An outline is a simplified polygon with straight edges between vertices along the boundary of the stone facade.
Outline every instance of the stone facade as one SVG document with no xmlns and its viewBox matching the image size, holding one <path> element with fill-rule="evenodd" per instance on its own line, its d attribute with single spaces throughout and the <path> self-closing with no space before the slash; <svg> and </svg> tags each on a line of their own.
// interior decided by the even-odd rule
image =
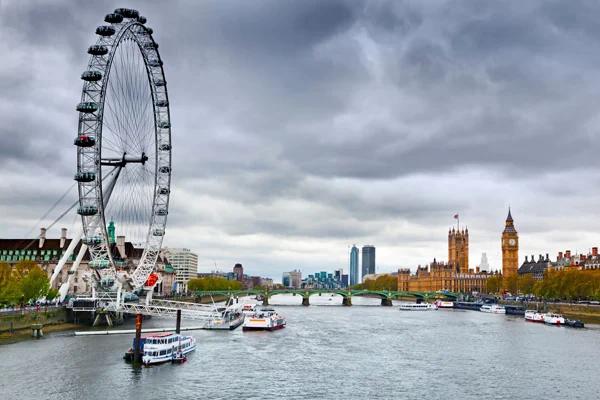
<svg viewBox="0 0 600 400">
<path fill-rule="evenodd" d="M 455 231 L 453 227 L 452 230 L 448 232 L 448 265 L 454 266 L 456 272 L 465 273 L 469 271 L 469 237 L 468 228 L 461 231 L 459 230 Z"/>
</svg>

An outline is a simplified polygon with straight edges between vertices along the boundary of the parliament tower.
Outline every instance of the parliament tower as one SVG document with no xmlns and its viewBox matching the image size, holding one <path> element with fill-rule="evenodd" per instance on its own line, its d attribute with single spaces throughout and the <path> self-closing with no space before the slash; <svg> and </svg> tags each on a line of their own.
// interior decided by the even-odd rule
<svg viewBox="0 0 600 400">
<path fill-rule="evenodd" d="M 502 274 L 505 276 L 517 275 L 519 258 L 518 256 L 519 242 L 518 234 L 514 226 L 514 222 L 509 208 L 508 214 L 505 225 L 505 228 L 502 234 Z"/>
<path fill-rule="evenodd" d="M 469 237 L 468 228 L 461 231 L 453 228 L 448 233 L 448 265 L 452 265 L 457 273 L 468 273 L 469 265 Z"/>
</svg>

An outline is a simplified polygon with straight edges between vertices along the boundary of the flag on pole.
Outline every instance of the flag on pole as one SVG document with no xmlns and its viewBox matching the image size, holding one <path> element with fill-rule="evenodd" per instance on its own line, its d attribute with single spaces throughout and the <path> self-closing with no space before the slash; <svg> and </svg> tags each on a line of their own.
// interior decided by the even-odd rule
<svg viewBox="0 0 600 400">
<path fill-rule="evenodd" d="M 457 213 L 458 214 L 454 215 L 454 219 L 458 219 L 459 218 L 459 214 Z"/>
</svg>

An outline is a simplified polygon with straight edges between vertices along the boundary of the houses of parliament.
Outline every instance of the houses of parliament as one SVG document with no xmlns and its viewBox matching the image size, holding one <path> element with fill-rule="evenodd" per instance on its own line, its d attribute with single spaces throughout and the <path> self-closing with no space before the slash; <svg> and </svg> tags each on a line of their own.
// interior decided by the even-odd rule
<svg viewBox="0 0 600 400">
<path fill-rule="evenodd" d="M 479 267 L 469 269 L 469 229 L 457 230 L 453 228 L 448 231 L 448 263 L 434 259 L 428 266 L 418 266 L 416 273 L 412 274 L 408 268 L 398 270 L 398 291 L 434 292 L 441 290 L 448 290 L 452 292 L 460 292 L 467 293 L 474 292 L 487 293 L 487 280 L 491 275 L 489 271 L 480 271 Z M 501 239 L 502 259 L 502 271 L 505 276 L 516 274 L 518 269 L 518 254 L 519 242 L 518 233 L 515 228 L 513 219 L 509 209 Z"/>
</svg>

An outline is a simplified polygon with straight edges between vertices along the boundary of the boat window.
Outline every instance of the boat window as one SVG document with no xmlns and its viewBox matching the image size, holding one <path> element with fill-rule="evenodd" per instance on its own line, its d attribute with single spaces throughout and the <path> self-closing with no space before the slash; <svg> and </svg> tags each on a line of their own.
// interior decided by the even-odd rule
<svg viewBox="0 0 600 400">
<path fill-rule="evenodd" d="M 160 355 L 166 355 L 166 350 L 161 350 L 160 353 Z"/>
<path fill-rule="evenodd" d="M 167 352 L 167 354 L 171 354 L 172 350 L 170 349 L 168 349 Z"/>
</svg>

